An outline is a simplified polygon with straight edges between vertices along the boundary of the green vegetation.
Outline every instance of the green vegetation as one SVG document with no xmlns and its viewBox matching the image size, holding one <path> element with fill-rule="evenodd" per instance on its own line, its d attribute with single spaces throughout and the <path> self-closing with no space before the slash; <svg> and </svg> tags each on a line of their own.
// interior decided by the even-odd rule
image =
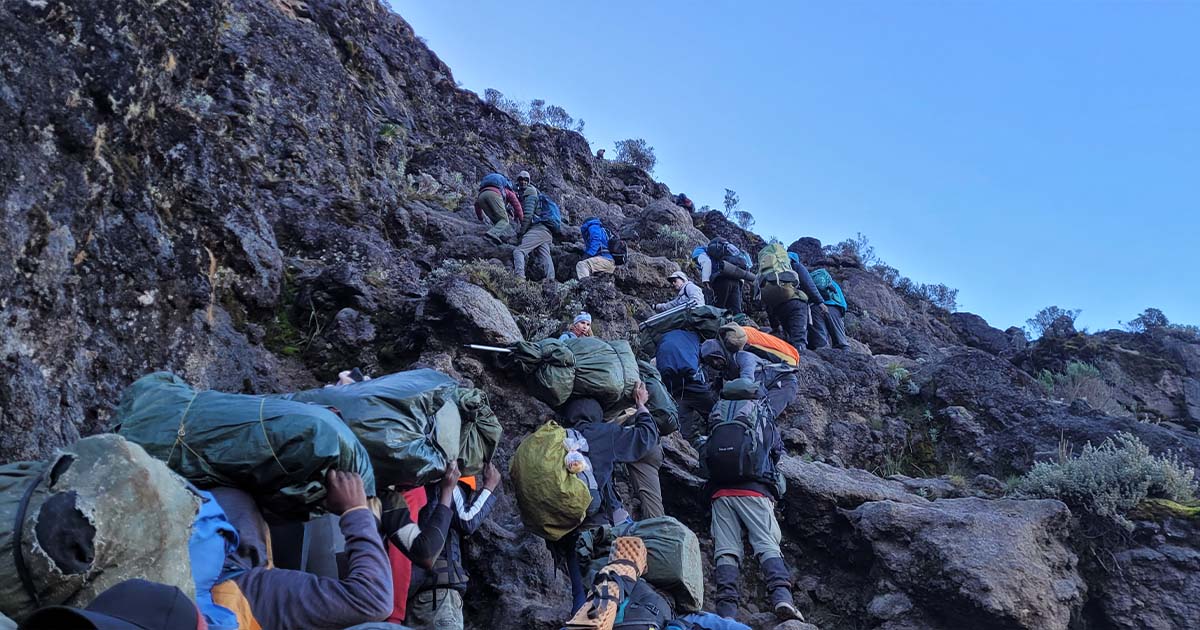
<svg viewBox="0 0 1200 630">
<path fill-rule="evenodd" d="M 671 225 L 660 224 L 656 226 L 654 234 L 650 237 L 642 240 L 641 247 L 642 251 L 656 255 L 660 255 L 680 263 L 688 261 L 693 244 L 692 240 L 685 232 Z"/>
<path fill-rule="evenodd" d="M 615 143 L 617 150 L 615 161 L 626 164 L 645 170 L 648 173 L 652 173 L 657 161 L 653 148 L 643 138 L 622 140 Z"/>
<path fill-rule="evenodd" d="M 1016 480 L 1010 489 L 1013 494 L 1023 497 L 1059 499 L 1077 513 L 1111 521 L 1128 530 L 1134 526 L 1125 516 L 1146 499 L 1161 499 L 1181 503 L 1193 500 L 1196 488 L 1193 468 L 1186 466 L 1177 455 L 1154 456 L 1137 437 L 1127 433 L 1120 433 L 1097 446 L 1088 443 L 1079 456 L 1073 457 L 1063 448 L 1057 463 L 1037 463 L 1030 472 Z"/>
<path fill-rule="evenodd" d="M 1114 397 L 1112 389 L 1106 381 L 1100 369 L 1089 363 L 1078 361 L 1071 361 L 1067 366 L 1065 372 L 1059 373 L 1044 369 L 1038 374 L 1038 381 L 1048 395 L 1069 402 L 1078 399 L 1086 400 L 1092 407 L 1111 414 L 1122 413 L 1124 410 Z"/>
</svg>

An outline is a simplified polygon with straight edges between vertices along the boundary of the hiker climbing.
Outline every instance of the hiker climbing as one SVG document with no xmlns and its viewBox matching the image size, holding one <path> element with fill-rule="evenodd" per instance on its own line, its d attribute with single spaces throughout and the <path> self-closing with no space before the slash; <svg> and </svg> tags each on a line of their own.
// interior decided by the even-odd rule
<svg viewBox="0 0 1200 630">
<path fill-rule="evenodd" d="M 840 286 L 826 269 L 816 269 L 811 275 L 814 285 L 818 290 L 826 308 L 813 314 L 808 333 L 808 347 L 813 350 L 832 345 L 833 348 L 842 349 L 849 347 L 849 339 L 845 331 L 844 318 L 847 308 L 846 298 Z M 798 255 L 794 262 L 799 263 Z"/>
<path fill-rule="evenodd" d="M 684 193 L 679 193 L 674 198 L 675 203 L 686 210 L 690 213 L 695 212 L 694 202 Z"/>
<path fill-rule="evenodd" d="M 783 479 L 777 469 L 777 462 L 786 453 L 775 422 L 775 415 L 767 401 L 760 398 L 761 384 L 739 377 L 724 384 L 720 398 L 710 417 L 710 431 L 700 449 L 701 473 L 707 480 L 705 490 L 712 500 L 711 530 L 714 548 L 716 611 L 722 617 L 737 619 L 740 599 L 739 584 L 747 539 L 762 571 L 770 606 L 778 618 L 803 620 L 791 594 L 791 577 L 780 550 L 781 530 L 774 514 L 775 502 L 783 498 Z"/>
<path fill-rule="evenodd" d="M 705 253 L 711 262 L 712 268 L 710 279 L 710 285 L 714 295 L 713 304 L 734 314 L 743 313 L 742 294 L 743 281 L 753 281 L 755 277 L 749 270 L 751 266 L 749 256 L 723 237 L 718 237 L 711 240 L 705 248 Z"/>
<path fill-rule="evenodd" d="M 664 334 L 656 349 L 656 365 L 662 375 L 665 385 L 678 406 L 680 428 L 685 439 L 695 444 L 704 431 L 709 413 L 716 401 L 710 382 L 700 364 L 701 342 L 699 334 L 692 330 L 676 329 Z"/>
<path fill-rule="evenodd" d="M 476 477 L 462 477 L 453 491 L 451 522 L 446 540 L 441 552 L 431 568 L 415 567 L 412 576 L 405 624 L 416 630 L 462 630 L 464 625 L 463 597 L 468 585 L 468 575 L 463 564 L 465 538 L 475 533 L 486 519 L 495 505 L 495 492 L 500 483 L 500 472 L 490 461 L 484 469 L 481 488 L 476 492 Z M 420 522 L 431 520 L 443 487 L 441 483 L 425 486 L 427 506 L 420 510 Z"/>
<path fill-rule="evenodd" d="M 694 306 L 700 306 L 705 304 L 703 291 L 685 274 L 681 271 L 675 271 L 667 277 L 671 285 L 677 292 L 677 296 L 672 300 L 654 305 L 654 311 L 661 312 L 686 304 L 690 303 Z"/>
<path fill-rule="evenodd" d="M 586 312 L 581 312 L 573 319 L 569 328 L 558 337 L 559 340 L 563 340 L 575 338 L 588 337 L 592 337 L 592 316 Z"/>
<path fill-rule="evenodd" d="M 480 221 L 489 221 L 491 226 L 484 236 L 497 243 L 505 241 L 510 235 L 511 219 L 521 222 L 524 218 L 523 205 L 513 190 L 512 183 L 503 174 L 491 173 L 481 180 L 474 206 L 477 217 Z"/>
<path fill-rule="evenodd" d="M 762 303 L 767 311 L 773 334 L 792 344 L 801 355 L 808 344 L 808 327 L 810 319 L 810 304 L 814 303 L 819 314 L 823 314 L 827 309 L 819 299 L 820 294 L 807 270 L 797 257 L 793 259 L 780 242 L 774 242 L 763 248 L 758 255 L 758 268 L 757 283 Z"/>
<path fill-rule="evenodd" d="M 586 278 L 596 273 L 614 273 L 616 264 L 613 256 L 609 250 L 609 232 L 597 217 L 588 217 L 581 226 L 580 230 L 583 241 L 583 259 L 576 264 L 576 275 L 578 279 Z"/>
<path fill-rule="evenodd" d="M 520 241 L 513 251 L 514 274 L 522 278 L 526 278 L 526 259 L 531 255 L 540 263 L 545 280 L 555 280 L 555 274 L 550 248 L 555 236 L 561 232 L 561 212 L 558 205 L 531 184 L 529 171 L 520 171 L 517 180 L 517 187 L 524 210 L 524 218 L 521 223 Z"/>
<path fill-rule="evenodd" d="M 215 488 L 212 493 L 238 531 L 240 541 L 236 554 L 229 556 L 227 578 L 212 588 L 214 602 L 236 613 L 239 628 L 310 628 L 316 630 L 338 630 L 354 625 L 386 618 L 393 606 L 393 591 L 389 562 L 364 490 L 362 479 L 355 473 L 332 470 L 327 474 L 324 506 L 330 513 L 340 516 L 339 525 L 345 538 L 349 573 L 345 579 L 322 577 L 306 572 L 271 567 L 267 525 L 250 495 L 234 488 Z M 401 515 L 384 516 L 384 529 L 420 562 L 432 564 L 445 537 L 448 514 L 421 528 L 412 523 L 405 512 Z"/>
</svg>

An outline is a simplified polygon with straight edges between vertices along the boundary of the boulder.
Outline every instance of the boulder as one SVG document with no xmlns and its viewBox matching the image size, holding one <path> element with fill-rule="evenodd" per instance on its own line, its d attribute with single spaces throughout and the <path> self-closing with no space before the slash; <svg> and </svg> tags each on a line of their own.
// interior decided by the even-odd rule
<svg viewBox="0 0 1200 630">
<path fill-rule="evenodd" d="M 793 252 L 797 254 L 804 265 L 811 270 L 828 264 L 821 241 L 813 237 L 802 237 L 795 241 L 787 248 L 789 252 Z"/>
<path fill-rule="evenodd" d="M 957 312 L 950 315 L 950 326 L 967 345 L 995 355 L 1005 355 L 1011 351 L 1010 337 L 1005 333 L 988 325 L 986 321 L 981 317 L 972 313 L 962 312 Z"/>
<path fill-rule="evenodd" d="M 464 334 L 463 341 L 499 345 L 505 345 L 525 340 L 516 322 L 506 306 L 483 288 L 456 277 L 437 287 L 433 294 L 442 299 L 456 319 L 459 328 Z"/>
<path fill-rule="evenodd" d="M 872 573 L 886 580 L 917 607 L 944 621 L 945 627 L 992 629 L 1066 630 L 1082 606 L 1087 588 L 1076 568 L 1077 558 L 1068 545 L 1070 512 L 1061 502 L 1049 500 L 1029 501 L 963 498 L 916 504 L 891 501 L 870 502 L 857 508 L 848 516 L 857 534 L 870 549 L 874 559 Z M 901 615 L 900 606 L 881 605 L 875 607 L 879 613 Z"/>
</svg>

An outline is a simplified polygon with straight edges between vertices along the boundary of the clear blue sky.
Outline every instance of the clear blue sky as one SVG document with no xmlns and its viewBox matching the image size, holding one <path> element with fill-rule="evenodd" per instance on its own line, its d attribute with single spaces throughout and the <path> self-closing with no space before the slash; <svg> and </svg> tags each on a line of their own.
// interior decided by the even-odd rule
<svg viewBox="0 0 1200 630">
<path fill-rule="evenodd" d="M 388 0 L 471 91 L 493 87 L 518 100 L 542 98 L 587 121 L 585 136 L 612 156 L 614 140 L 643 137 L 657 150 L 656 177 L 700 203 L 720 207 L 725 187 L 735 189 L 758 220 L 756 232 L 789 241 L 808 234 L 831 244 L 862 231 L 885 260 L 919 282 L 942 282 L 959 289 L 959 309 L 978 313 L 999 329 L 1018 324 L 1046 305 L 1084 309 L 1078 323 L 1094 330 L 1110 328 L 1154 305 L 1178 323 L 1200 323 L 1197 247 L 1200 235 L 1200 3 L 968 2 L 592 2 Z"/>
</svg>

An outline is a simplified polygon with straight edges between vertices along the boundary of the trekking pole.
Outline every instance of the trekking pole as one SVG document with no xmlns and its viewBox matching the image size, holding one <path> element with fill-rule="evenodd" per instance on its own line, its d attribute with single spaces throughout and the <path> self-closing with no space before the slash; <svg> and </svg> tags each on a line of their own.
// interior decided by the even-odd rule
<svg viewBox="0 0 1200 630">
<path fill-rule="evenodd" d="M 653 323 L 683 310 L 689 310 L 697 306 L 696 300 L 688 300 L 687 302 L 650 317 L 639 324 L 639 330 L 644 330 L 645 328 Z"/>
<path fill-rule="evenodd" d="M 470 349 L 503 354 L 509 354 L 514 352 L 510 349 L 492 346 L 473 344 L 465 344 L 463 347 Z"/>
</svg>

